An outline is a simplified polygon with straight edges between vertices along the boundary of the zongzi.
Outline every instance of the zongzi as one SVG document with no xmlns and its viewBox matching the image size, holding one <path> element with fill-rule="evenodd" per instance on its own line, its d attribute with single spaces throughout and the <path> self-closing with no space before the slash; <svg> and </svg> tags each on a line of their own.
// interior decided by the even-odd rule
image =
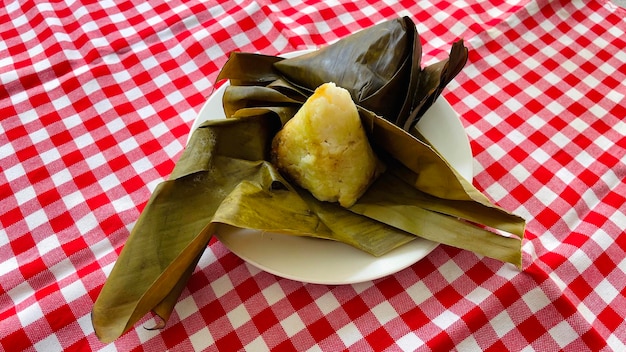
<svg viewBox="0 0 626 352">
<path fill-rule="evenodd" d="M 381 172 L 381 164 L 372 150 L 355 105 L 348 91 L 331 83 L 325 83 L 316 89 L 313 95 L 309 97 L 296 114 L 272 140 L 272 163 L 290 179 L 309 191 L 320 201 L 339 202 L 342 207 L 351 207 Z"/>
</svg>

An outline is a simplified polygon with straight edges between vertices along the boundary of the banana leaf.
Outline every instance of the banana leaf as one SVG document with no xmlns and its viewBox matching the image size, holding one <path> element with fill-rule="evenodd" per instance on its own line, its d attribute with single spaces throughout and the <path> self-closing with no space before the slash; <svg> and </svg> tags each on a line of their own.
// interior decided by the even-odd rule
<svg viewBox="0 0 626 352">
<path fill-rule="evenodd" d="M 272 72 L 279 71 L 288 82 L 310 93 L 323 83 L 332 82 L 348 90 L 356 104 L 376 114 L 408 131 L 415 125 L 440 94 L 445 87 L 463 68 L 468 58 L 468 52 L 461 39 L 452 45 L 449 58 L 426 67 L 421 68 L 422 47 L 415 25 L 409 17 L 403 17 L 376 25 L 316 51 L 293 58 L 279 60 L 274 63 Z M 226 71 L 220 78 L 230 77 Z M 232 65 L 238 62 L 236 57 Z"/>
<path fill-rule="evenodd" d="M 195 131 L 168 180 L 158 185 L 134 227 L 92 310 L 92 321 L 97 337 L 104 342 L 112 342 L 151 311 L 159 317 L 156 329 L 164 326 L 212 235 L 224 225 L 337 241 L 354 246 L 375 255 L 381 255 L 420 236 L 521 266 L 521 247 L 525 221 L 493 204 L 450 166 L 434 149 L 407 131 L 407 120 L 413 119 L 409 126 L 414 126 L 422 110 L 432 103 L 464 63 L 462 43 L 453 45 L 450 58 L 423 70 L 420 66 L 421 48 L 414 24 L 406 17 L 367 29 L 306 57 L 292 59 L 234 52 L 218 77 L 231 80 L 223 102 L 228 119 L 207 121 Z M 333 81 L 352 92 L 371 143 L 388 166 L 388 171 L 349 209 L 317 200 L 304 190 L 288 183 L 269 162 L 269 150 L 273 136 L 288 121 L 317 84 L 315 80 Z"/>
<path fill-rule="evenodd" d="M 293 58 L 277 61 L 273 67 L 282 74 L 287 81 L 310 92 L 322 84 L 328 82 L 333 82 L 349 91 L 355 103 L 373 111 L 393 122 L 409 114 L 412 106 L 411 96 L 415 94 L 419 80 L 421 56 L 421 46 L 414 23 L 407 16 L 395 20 L 383 22 L 316 51 Z"/>
<path fill-rule="evenodd" d="M 226 120 L 211 128 L 199 128 L 193 135 L 187 148 L 177 163 L 169 179 L 158 185 L 134 227 L 92 309 L 92 321 L 96 335 L 104 342 L 111 342 L 127 330 L 149 311 L 154 309 L 164 321 L 168 318 L 178 297 L 196 263 L 212 235 L 210 222 L 224 197 L 234 189 L 241 179 L 256 179 L 271 178 L 258 162 L 266 157 L 268 151 L 266 147 L 267 141 L 280 127 L 280 122 L 266 119 L 262 123 L 255 119 L 241 119 L 238 128 L 233 128 Z M 245 148 L 239 148 L 239 143 L 245 143 Z"/>
<path fill-rule="evenodd" d="M 257 108 L 257 114 L 246 117 L 210 121 L 200 126 L 193 134 L 185 151 L 177 163 L 169 179 L 157 186 L 131 233 L 92 310 L 92 323 L 97 336 L 102 342 L 111 342 L 127 331 L 146 314 L 153 311 L 161 321 L 155 328 L 163 327 L 212 235 L 223 224 L 237 227 L 338 241 L 354 246 L 371 254 L 378 256 L 415 239 L 414 235 L 364 216 L 359 216 L 336 205 L 330 204 L 330 208 L 310 196 L 300 196 L 307 193 L 290 186 L 269 162 L 269 149 L 273 136 L 282 126 L 280 117 L 270 109 Z"/>
<path fill-rule="evenodd" d="M 519 236 L 523 235 L 524 221 L 520 218 L 511 217 L 508 213 L 495 211 L 480 206 L 470 201 L 459 201 L 443 200 L 424 193 L 405 182 L 392 171 L 383 174 L 368 190 L 350 210 L 354 212 L 388 224 L 432 241 L 471 251 L 478 254 L 521 266 L 521 241 Z M 486 226 L 506 231 L 513 236 L 504 236 L 488 229 Z"/>
<path fill-rule="evenodd" d="M 420 74 L 419 86 L 413 99 L 413 109 L 409 114 L 408 118 L 404 121 L 402 125 L 396 124 L 408 131 L 414 126 L 440 95 L 444 88 L 459 74 L 466 63 L 468 58 L 468 50 L 464 45 L 463 40 L 459 40 L 452 45 L 449 57 L 446 59 L 428 66 L 423 69 Z"/>
</svg>

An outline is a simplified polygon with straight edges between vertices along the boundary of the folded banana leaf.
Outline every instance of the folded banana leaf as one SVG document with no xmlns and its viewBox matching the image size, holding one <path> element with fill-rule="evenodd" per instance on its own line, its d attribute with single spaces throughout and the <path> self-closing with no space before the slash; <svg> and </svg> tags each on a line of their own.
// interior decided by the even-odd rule
<svg viewBox="0 0 626 352">
<path fill-rule="evenodd" d="M 287 81 L 310 92 L 322 84 L 328 82 L 333 82 L 338 86 L 343 87 L 349 91 L 355 103 L 395 122 L 408 114 L 412 106 L 412 97 L 415 93 L 419 82 L 421 56 L 421 47 L 415 25 L 407 16 L 395 20 L 384 22 L 352 35 L 331 45 L 301 56 L 276 62 L 273 67 L 283 75 Z"/>
<path fill-rule="evenodd" d="M 168 180 L 158 185 L 132 231 L 92 310 L 92 321 L 97 337 L 104 342 L 111 342 L 128 330 L 140 319 L 152 310 L 164 323 L 169 317 L 178 298 L 212 235 L 221 224 L 270 232 L 313 237 L 346 243 L 378 256 L 415 239 L 414 235 L 364 216 L 359 216 L 334 204 L 323 204 L 302 190 L 298 190 L 287 183 L 270 163 L 268 153 L 272 138 L 282 125 L 279 117 L 269 108 L 264 113 L 242 118 L 210 121 L 199 127 L 193 134 L 188 145 Z"/>
<path fill-rule="evenodd" d="M 524 220 L 497 207 L 462 177 L 429 145 L 407 132 L 465 63 L 466 51 L 462 44 L 455 43 L 449 59 L 424 69 L 420 68 L 421 48 L 414 24 L 406 17 L 367 29 L 306 57 L 291 59 L 252 54 L 233 53 L 218 78 L 231 80 L 222 103 L 229 119 L 207 121 L 195 131 L 168 180 L 158 185 L 134 227 L 93 308 L 92 321 L 97 337 L 104 342 L 112 342 L 151 311 L 161 319 L 156 328 L 164 326 L 212 235 L 224 225 L 339 241 L 376 255 L 382 255 L 420 236 L 521 266 L 521 242 L 524 230 Z M 388 171 L 349 209 L 315 199 L 309 192 L 287 182 L 268 161 L 271 140 L 322 80 L 332 81 L 352 92 L 371 143 L 388 166 Z"/>
<path fill-rule="evenodd" d="M 439 96 L 443 90 L 461 71 L 468 59 L 468 51 L 464 44 L 462 39 L 452 44 L 449 58 L 425 67 L 420 74 L 419 86 L 413 98 L 413 108 L 408 117 L 400 126 L 408 131 L 414 126 Z"/>
<path fill-rule="evenodd" d="M 284 78 L 296 87 L 311 92 L 323 83 L 332 82 L 348 90 L 356 104 L 371 111 L 408 131 L 415 125 L 440 94 L 445 87 L 463 68 L 468 58 L 468 51 L 461 39 L 452 45 L 449 58 L 421 69 L 422 47 L 414 22 L 409 18 L 404 17 L 395 20 L 384 22 L 352 35 L 333 44 L 310 53 L 293 58 L 278 61 L 273 64 L 274 69 L 282 74 Z M 219 78 L 229 78 L 230 69 Z M 239 59 L 235 59 L 232 64 L 238 63 Z"/>
</svg>

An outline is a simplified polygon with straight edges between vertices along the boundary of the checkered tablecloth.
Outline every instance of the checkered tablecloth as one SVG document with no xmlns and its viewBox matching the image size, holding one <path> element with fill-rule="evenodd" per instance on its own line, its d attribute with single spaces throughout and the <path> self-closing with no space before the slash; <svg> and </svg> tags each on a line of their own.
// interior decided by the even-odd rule
<svg viewBox="0 0 626 352">
<path fill-rule="evenodd" d="M 142 1 L 24 1 L 6 1 L 0 9 L 0 351 L 62 351 L 96 350 L 321 351 L 353 350 L 568 351 L 626 350 L 626 50 L 626 10 L 607 0 L 547 1 L 472 0 L 419 2 L 375 1 Z M 155 320 L 149 315 L 111 345 L 100 343 L 93 331 L 89 313 L 137 218 L 157 184 L 167 178 L 184 147 L 192 123 L 212 90 L 216 75 L 232 50 L 272 54 L 320 46 L 382 21 L 405 15 L 414 19 L 423 42 L 425 62 L 446 56 L 451 42 L 462 37 L 469 49 L 469 63 L 442 94 L 460 115 L 474 152 L 474 184 L 498 205 L 528 219 L 523 247 L 524 270 L 441 244 L 423 260 L 389 277 L 357 284 L 332 286 L 302 283 L 271 275 L 244 262 L 217 241 L 210 242 L 164 330 L 146 330 Z"/>
</svg>

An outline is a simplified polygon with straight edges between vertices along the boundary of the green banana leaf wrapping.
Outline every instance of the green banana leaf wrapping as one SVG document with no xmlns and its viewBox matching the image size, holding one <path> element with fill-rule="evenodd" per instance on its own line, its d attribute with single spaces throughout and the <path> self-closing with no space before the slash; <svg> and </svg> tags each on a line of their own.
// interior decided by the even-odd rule
<svg viewBox="0 0 626 352">
<path fill-rule="evenodd" d="M 97 337 L 104 342 L 111 342 L 130 329 L 144 316 L 151 311 L 161 319 L 156 327 L 163 327 L 212 235 L 225 225 L 344 242 L 378 257 L 413 240 L 418 236 L 521 266 L 521 245 L 525 224 L 524 220 L 494 205 L 470 183 L 463 178 L 432 148 L 415 135 L 413 128 L 421 116 L 464 65 L 467 58 L 467 50 L 460 41 L 454 44 L 448 59 L 425 68 L 420 68 L 421 46 L 413 22 L 406 17 L 371 27 L 310 54 L 291 59 L 255 54 L 233 53 L 217 78 L 231 80 L 222 100 L 227 119 L 207 121 L 194 131 L 188 144 L 169 178 L 157 186 L 131 233 L 92 310 L 92 321 Z M 387 170 L 352 207 L 346 209 L 336 204 L 318 201 L 309 192 L 289 183 L 268 160 L 272 138 L 293 115 L 317 86 L 330 80 L 351 92 L 372 145 L 387 165 Z"/>
</svg>

